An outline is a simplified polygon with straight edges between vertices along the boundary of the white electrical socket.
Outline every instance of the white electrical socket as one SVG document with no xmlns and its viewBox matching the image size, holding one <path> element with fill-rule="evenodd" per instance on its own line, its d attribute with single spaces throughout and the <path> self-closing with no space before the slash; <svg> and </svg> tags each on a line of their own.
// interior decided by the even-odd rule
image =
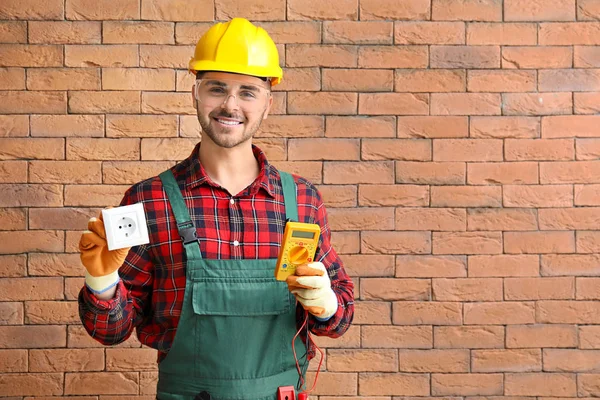
<svg viewBox="0 0 600 400">
<path fill-rule="evenodd" d="M 102 210 L 103 217 L 107 241 L 109 250 L 119 249 L 149 243 L 149 238 L 143 203 L 136 203 L 136 204 L 108 209 Z"/>
</svg>

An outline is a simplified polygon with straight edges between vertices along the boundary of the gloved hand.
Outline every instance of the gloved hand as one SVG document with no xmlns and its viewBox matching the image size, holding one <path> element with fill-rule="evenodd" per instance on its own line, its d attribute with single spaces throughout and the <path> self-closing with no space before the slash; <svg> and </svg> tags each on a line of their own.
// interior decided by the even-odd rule
<svg viewBox="0 0 600 400">
<path fill-rule="evenodd" d="M 325 266 L 320 262 L 312 262 L 314 263 L 300 265 L 296 269 L 295 275 L 288 276 L 286 282 L 290 291 L 302 305 L 305 310 L 322 320 L 328 319 L 336 313 L 338 306 L 338 302 L 337 297 L 331 287 L 331 283 Z"/>
<path fill-rule="evenodd" d="M 79 246 L 81 260 L 86 269 L 86 274 L 85 278 L 86 284 L 94 293 L 101 293 L 114 286 L 119 281 L 118 270 L 123 263 L 130 249 L 130 248 L 117 249 L 109 251 L 107 245 L 105 229 L 102 217 L 102 213 L 100 213 L 99 218 L 92 217 L 88 222 L 88 230 L 84 231 L 80 239 Z"/>
</svg>

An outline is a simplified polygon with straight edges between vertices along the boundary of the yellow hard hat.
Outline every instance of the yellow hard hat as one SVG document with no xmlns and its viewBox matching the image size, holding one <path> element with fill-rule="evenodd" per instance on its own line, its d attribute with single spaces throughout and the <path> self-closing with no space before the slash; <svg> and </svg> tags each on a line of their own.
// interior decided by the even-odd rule
<svg viewBox="0 0 600 400">
<path fill-rule="evenodd" d="M 273 41 L 265 30 L 254 25 L 249 21 L 243 18 L 234 18 L 228 22 L 215 24 L 201 37 L 196 46 L 194 55 L 189 64 L 189 70 L 193 72 L 204 71 L 221 71 L 261 77 L 271 78 L 271 84 L 276 85 L 281 81 L 283 72 L 279 64 L 279 58 L 277 49 Z"/>
</svg>

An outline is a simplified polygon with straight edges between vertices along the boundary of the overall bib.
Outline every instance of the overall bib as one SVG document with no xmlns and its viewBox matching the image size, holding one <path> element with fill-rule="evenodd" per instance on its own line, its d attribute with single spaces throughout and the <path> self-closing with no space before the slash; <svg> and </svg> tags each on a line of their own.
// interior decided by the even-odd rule
<svg viewBox="0 0 600 400">
<path fill-rule="evenodd" d="M 276 281 L 273 275 L 277 259 L 221 260 L 207 260 L 202 258 L 196 234 L 196 230 L 172 172 L 168 170 L 159 175 L 174 214 L 187 256 L 185 292 L 181 314 L 174 341 L 166 357 L 159 365 L 159 378 L 157 392 L 157 400 L 192 400 L 196 397 L 220 400 L 240 399 L 249 400 L 274 400 L 279 386 L 296 386 L 299 377 L 291 347 L 292 340 L 297 331 L 295 298 L 288 290 L 285 282 Z M 295 184 L 291 175 L 280 171 L 285 204 L 286 218 L 294 221 L 298 220 Z M 294 346 L 299 358 L 307 349 L 298 337 Z"/>
</svg>

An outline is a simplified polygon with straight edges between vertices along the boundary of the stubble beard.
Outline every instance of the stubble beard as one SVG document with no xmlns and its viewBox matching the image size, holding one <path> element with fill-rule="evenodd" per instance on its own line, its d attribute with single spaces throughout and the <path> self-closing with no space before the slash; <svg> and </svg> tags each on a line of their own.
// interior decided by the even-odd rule
<svg viewBox="0 0 600 400">
<path fill-rule="evenodd" d="M 226 132 L 226 128 L 223 128 L 223 132 L 218 132 L 219 129 L 213 129 L 213 125 L 211 123 L 213 117 L 211 114 L 203 117 L 198 109 L 197 115 L 202 131 L 202 135 L 208 136 L 217 146 L 228 149 L 233 148 L 250 140 L 258 130 L 264 117 L 266 109 L 262 112 L 261 118 L 251 125 L 246 125 L 244 121 L 244 129 L 241 136 L 237 133 Z M 224 111 L 222 111 L 213 116 L 217 117 L 220 116 L 230 118 L 237 116 L 230 114 Z"/>
</svg>

